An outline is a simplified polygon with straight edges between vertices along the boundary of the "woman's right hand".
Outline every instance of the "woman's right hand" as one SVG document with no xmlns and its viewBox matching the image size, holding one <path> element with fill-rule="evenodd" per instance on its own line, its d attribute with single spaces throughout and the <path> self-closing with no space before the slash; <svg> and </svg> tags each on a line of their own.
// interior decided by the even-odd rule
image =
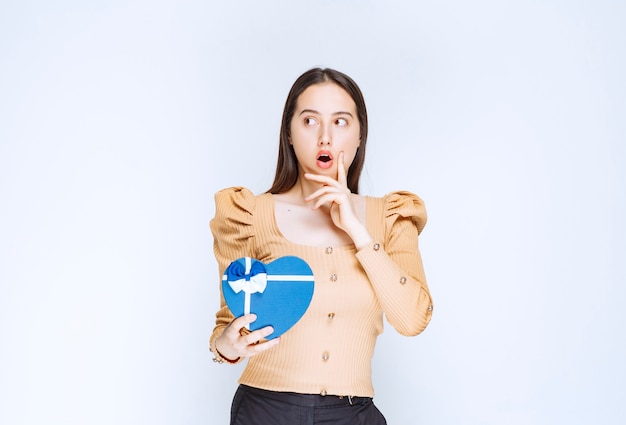
<svg viewBox="0 0 626 425">
<path fill-rule="evenodd" d="M 251 332 L 242 333 L 241 330 L 247 327 L 248 325 L 256 320 L 256 314 L 248 314 L 235 319 L 227 326 L 219 337 L 215 340 L 215 346 L 222 357 L 234 361 L 242 357 L 250 357 L 275 346 L 280 342 L 280 336 L 264 342 L 259 342 L 275 330 L 270 326 L 265 327 Z"/>
</svg>

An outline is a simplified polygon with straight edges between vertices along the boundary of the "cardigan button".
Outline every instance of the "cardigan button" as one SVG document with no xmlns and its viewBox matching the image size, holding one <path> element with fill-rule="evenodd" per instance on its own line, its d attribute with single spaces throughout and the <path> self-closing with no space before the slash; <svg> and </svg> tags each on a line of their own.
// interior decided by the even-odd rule
<svg viewBox="0 0 626 425">
<path fill-rule="evenodd" d="M 330 356 L 328 352 L 324 352 L 322 356 L 322 360 L 324 361 L 328 361 Z"/>
<path fill-rule="evenodd" d="M 333 252 L 333 247 L 331 246 L 329 246 L 325 248 L 325 253 L 328 254 L 332 254 Z"/>
<path fill-rule="evenodd" d="M 402 285 L 406 284 L 407 280 L 407 278 L 403 276 L 402 276 L 399 281 Z"/>
<path fill-rule="evenodd" d="M 335 316 L 335 313 L 329 313 L 328 316 L 328 318 L 332 320 Z"/>
<path fill-rule="evenodd" d="M 377 251 L 380 249 L 380 245 L 379 243 L 375 243 L 373 246 L 373 248 L 376 252 Z"/>
<path fill-rule="evenodd" d="M 326 396 L 327 394 L 327 390 L 323 389 L 322 389 L 320 393 L 321 396 Z"/>
<path fill-rule="evenodd" d="M 335 273 L 331 274 L 329 279 L 330 279 L 331 282 L 336 282 L 337 280 L 337 274 L 333 274 Z"/>
</svg>

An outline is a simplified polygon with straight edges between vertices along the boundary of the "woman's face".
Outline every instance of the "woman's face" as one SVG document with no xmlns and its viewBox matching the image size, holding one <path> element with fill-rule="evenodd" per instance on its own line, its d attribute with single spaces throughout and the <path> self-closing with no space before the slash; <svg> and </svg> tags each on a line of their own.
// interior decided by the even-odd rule
<svg viewBox="0 0 626 425">
<path fill-rule="evenodd" d="M 297 99 L 295 111 L 290 124 L 290 142 L 293 146 L 301 174 L 305 172 L 326 175 L 337 179 L 337 164 L 340 153 L 344 151 L 344 166 L 347 171 L 354 158 L 360 142 L 360 126 L 355 103 L 345 90 L 333 82 L 327 82 L 313 85 L 304 90 Z"/>
</svg>

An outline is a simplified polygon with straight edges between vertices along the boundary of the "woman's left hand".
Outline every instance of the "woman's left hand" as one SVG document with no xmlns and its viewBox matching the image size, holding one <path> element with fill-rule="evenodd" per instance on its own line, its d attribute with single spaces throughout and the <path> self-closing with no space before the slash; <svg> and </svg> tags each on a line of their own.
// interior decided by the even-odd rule
<svg viewBox="0 0 626 425">
<path fill-rule="evenodd" d="M 326 204 L 329 205 L 331 219 L 336 226 L 344 231 L 351 237 L 358 248 L 369 242 L 371 238 L 364 226 L 359 220 L 355 212 L 352 200 L 352 194 L 350 190 L 347 186 L 347 177 L 344 162 L 344 154 L 342 151 L 339 156 L 338 167 L 338 176 L 337 180 L 327 176 L 305 173 L 304 177 L 309 180 L 324 184 L 321 188 L 305 198 L 305 201 L 314 201 L 313 209 L 317 209 Z"/>
</svg>

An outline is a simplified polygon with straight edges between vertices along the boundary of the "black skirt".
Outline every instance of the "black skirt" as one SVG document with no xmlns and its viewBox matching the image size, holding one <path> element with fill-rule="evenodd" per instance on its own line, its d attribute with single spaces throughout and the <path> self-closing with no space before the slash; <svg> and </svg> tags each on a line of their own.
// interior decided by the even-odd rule
<svg viewBox="0 0 626 425">
<path fill-rule="evenodd" d="M 231 425 L 386 425 L 386 420 L 374 404 L 372 398 L 364 397 L 357 397 L 305 394 L 271 391 L 240 385 L 235 394 L 231 409 Z"/>
</svg>

